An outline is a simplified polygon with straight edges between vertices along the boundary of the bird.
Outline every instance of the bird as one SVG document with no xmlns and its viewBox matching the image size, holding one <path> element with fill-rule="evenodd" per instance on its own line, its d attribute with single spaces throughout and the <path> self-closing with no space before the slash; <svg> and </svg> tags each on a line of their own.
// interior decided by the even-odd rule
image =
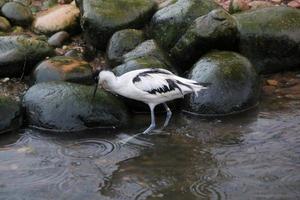
<svg viewBox="0 0 300 200">
<path fill-rule="evenodd" d="M 97 78 L 98 82 L 94 90 L 93 96 L 95 96 L 98 87 L 102 88 L 107 91 L 112 93 L 143 102 L 149 106 L 151 114 L 151 125 L 142 133 L 148 134 L 155 129 L 156 125 L 155 116 L 154 110 L 157 105 L 163 104 L 166 111 L 166 118 L 164 123 L 161 129 L 166 128 L 171 118 L 172 113 L 166 102 L 179 98 L 183 98 L 185 94 L 194 93 L 198 97 L 198 92 L 202 90 L 207 88 L 211 83 L 200 83 L 196 81 L 180 77 L 165 69 L 159 68 L 149 68 L 147 69 L 139 69 L 130 71 L 119 76 L 116 76 L 113 72 L 108 70 L 104 70 L 100 71 Z"/>
</svg>

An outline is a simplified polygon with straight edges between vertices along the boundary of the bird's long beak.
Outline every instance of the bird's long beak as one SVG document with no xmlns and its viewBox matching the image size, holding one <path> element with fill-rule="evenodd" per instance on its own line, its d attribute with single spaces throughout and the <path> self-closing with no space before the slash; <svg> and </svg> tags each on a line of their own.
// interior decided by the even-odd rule
<svg viewBox="0 0 300 200">
<path fill-rule="evenodd" d="M 93 94 L 93 98 L 94 100 L 98 87 L 98 82 L 95 86 Z"/>
</svg>

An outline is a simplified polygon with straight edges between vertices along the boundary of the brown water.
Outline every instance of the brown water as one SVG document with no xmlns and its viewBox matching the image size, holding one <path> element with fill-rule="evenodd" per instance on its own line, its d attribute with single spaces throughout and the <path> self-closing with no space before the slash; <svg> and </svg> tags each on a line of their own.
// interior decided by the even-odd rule
<svg viewBox="0 0 300 200">
<path fill-rule="evenodd" d="M 256 110 L 233 117 L 222 119 L 203 120 L 182 114 L 175 114 L 170 125 L 162 134 L 149 136 L 139 136 L 131 140 L 126 144 L 121 143 L 128 137 L 143 130 L 148 124 L 149 116 L 136 116 L 133 129 L 114 133 L 99 131 L 91 133 L 73 135 L 67 134 L 47 134 L 40 131 L 28 129 L 22 130 L 17 134 L 6 134 L 0 136 L 0 199 L 16 200 L 21 199 L 31 200 L 44 199 L 78 199 L 101 200 L 111 199 L 115 200 L 152 199 L 182 200 L 209 199 L 300 199 L 300 102 L 296 100 L 275 99 L 263 100 Z M 163 122 L 163 115 L 157 118 Z"/>
</svg>

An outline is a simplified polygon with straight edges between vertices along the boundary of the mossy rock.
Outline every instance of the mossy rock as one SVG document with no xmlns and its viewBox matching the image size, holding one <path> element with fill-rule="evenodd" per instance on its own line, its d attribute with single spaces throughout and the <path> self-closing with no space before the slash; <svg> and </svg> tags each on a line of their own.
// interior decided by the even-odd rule
<svg viewBox="0 0 300 200">
<path fill-rule="evenodd" d="M 132 50 L 138 45 L 142 42 L 144 41 L 144 36 L 143 31 L 134 29 L 125 29 L 123 30 L 115 32 L 108 43 L 107 52 L 107 58 L 109 62 L 112 66 L 115 66 L 122 63 L 122 56 Z"/>
<path fill-rule="evenodd" d="M 204 0 L 206 1 L 198 0 L 178 0 L 177 2 L 166 7 L 156 12 L 151 21 L 151 26 L 150 31 L 151 37 L 155 39 L 158 43 L 161 46 L 165 49 L 171 49 L 185 32 L 192 22 L 197 18 L 201 16 L 205 15 L 214 9 L 219 8 L 219 5 L 212 0 Z"/>
<path fill-rule="evenodd" d="M 74 5 L 72 4 L 67 4 L 65 5 L 58 5 L 51 8 L 47 10 L 38 12 L 36 17 L 33 23 L 33 28 L 34 32 L 41 34 L 41 33 L 49 35 L 53 34 L 60 31 L 64 31 L 75 32 L 78 30 L 79 26 L 79 20 L 80 12 L 78 8 Z"/>
<path fill-rule="evenodd" d="M 23 72 L 27 73 L 31 71 L 32 67 L 34 67 L 38 62 L 42 60 L 46 57 L 52 55 L 54 52 L 52 48 L 48 44 L 46 41 L 41 40 L 31 37 L 22 35 L 18 36 L 4 36 L 0 37 L 0 77 L 20 76 Z"/>
<path fill-rule="evenodd" d="M 186 70 L 199 59 L 199 57 L 206 53 L 212 49 L 227 50 L 232 50 L 237 48 L 237 27 L 235 19 L 228 13 L 222 9 L 216 9 L 204 16 L 197 18 L 187 30 L 185 34 L 181 37 L 174 47 L 171 50 L 171 54 L 172 58 L 178 62 L 180 61 L 181 65 L 180 66 Z"/>
<path fill-rule="evenodd" d="M 16 2 L 8 2 L 3 5 L 1 9 L 2 14 L 7 18 L 13 23 L 17 25 L 30 25 L 33 19 L 33 16 L 29 7 L 23 5 L 23 4 Z"/>
<path fill-rule="evenodd" d="M 22 125 L 22 117 L 21 106 L 19 102 L 17 102 L 9 97 L 4 96 L 0 96 L 0 134 L 6 132 L 16 129 Z"/>
<path fill-rule="evenodd" d="M 157 4 L 152 0 L 91 0 L 87 1 L 77 1 L 81 11 L 81 25 L 87 40 L 98 49 L 105 50 L 107 43 L 110 38 L 115 32 L 123 29 L 132 28 L 141 28 L 149 21 L 153 14 L 156 10 Z"/>
<path fill-rule="evenodd" d="M 5 18 L 4 17 L 0 17 L 0 31 L 6 32 L 10 30 L 11 29 L 11 25 L 9 21 Z"/>
<path fill-rule="evenodd" d="M 205 55 L 197 62 L 191 70 L 188 77 L 189 78 L 198 82 L 212 83 L 207 89 L 206 89 L 199 92 L 197 97 L 195 94 L 187 95 L 185 98 L 184 110 L 189 113 L 205 116 L 222 116 L 241 112 L 249 109 L 257 105 L 260 91 L 260 79 L 255 69 L 251 64 L 248 59 L 236 53 L 232 52 L 222 51 L 218 52 L 212 52 Z"/>
<path fill-rule="evenodd" d="M 94 83 L 93 79 L 92 70 L 91 66 L 85 61 L 78 58 L 63 56 L 56 56 L 42 62 L 37 66 L 33 73 L 33 78 L 35 81 L 35 83 L 47 82 L 52 81 L 65 81 L 77 83 L 88 84 L 92 84 Z"/>
<path fill-rule="evenodd" d="M 28 90 L 23 99 L 23 106 L 25 107 L 27 119 L 29 124 L 36 127 L 57 131 L 81 131 L 93 128 L 110 128 L 123 126 L 127 124 L 128 115 L 127 110 L 123 103 L 114 96 L 102 90 L 98 90 L 94 99 L 92 98 L 94 87 L 64 82 L 48 82 L 34 85 Z"/>
<path fill-rule="evenodd" d="M 276 6 L 254 10 L 233 15 L 238 23 L 239 41 L 239 47 L 240 53 L 247 57 L 257 69 L 261 73 L 272 73 L 298 67 L 300 66 L 300 10 L 286 7 Z"/>
</svg>

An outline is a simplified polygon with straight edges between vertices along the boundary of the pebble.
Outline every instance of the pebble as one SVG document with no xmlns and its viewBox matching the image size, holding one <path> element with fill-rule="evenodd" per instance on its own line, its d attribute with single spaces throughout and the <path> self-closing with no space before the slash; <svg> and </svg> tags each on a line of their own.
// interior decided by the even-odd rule
<svg viewBox="0 0 300 200">
<path fill-rule="evenodd" d="M 56 33 L 51 36 L 48 40 L 48 42 L 51 46 L 58 47 L 62 46 L 65 41 L 69 38 L 69 34 L 65 31 L 60 31 Z"/>
<path fill-rule="evenodd" d="M 267 84 L 271 86 L 278 86 L 278 81 L 269 79 L 268 81 L 267 79 Z"/>
</svg>

